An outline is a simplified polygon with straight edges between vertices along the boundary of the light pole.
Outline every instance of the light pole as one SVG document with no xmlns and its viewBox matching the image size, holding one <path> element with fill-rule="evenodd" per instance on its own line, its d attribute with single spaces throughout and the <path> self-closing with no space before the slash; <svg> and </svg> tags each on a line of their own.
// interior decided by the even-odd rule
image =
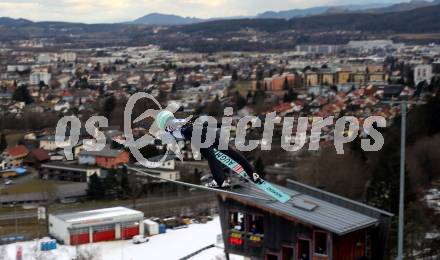
<svg viewBox="0 0 440 260">
<path fill-rule="evenodd" d="M 397 260 L 403 260 L 404 234 L 404 200 L 405 178 L 405 164 L 406 132 L 406 118 L 407 102 L 403 101 L 401 104 L 401 136 L 400 159 L 400 177 L 399 200 L 399 212 L 398 235 L 398 251 Z"/>
<path fill-rule="evenodd" d="M 424 104 L 427 102 L 413 101 L 408 101 L 405 100 L 401 101 L 387 101 L 382 103 L 397 104 L 401 104 L 401 129 L 400 152 L 400 174 L 399 197 L 399 212 L 398 235 L 398 250 L 396 260 L 403 260 L 404 258 L 404 210 L 405 178 L 405 173 L 406 153 L 405 155 L 406 147 L 406 138 L 407 104 Z"/>
</svg>

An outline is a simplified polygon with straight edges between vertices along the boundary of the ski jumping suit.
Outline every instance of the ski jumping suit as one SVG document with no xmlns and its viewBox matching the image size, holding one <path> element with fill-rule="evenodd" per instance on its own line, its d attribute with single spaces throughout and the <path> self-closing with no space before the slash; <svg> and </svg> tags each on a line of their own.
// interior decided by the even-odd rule
<svg viewBox="0 0 440 260">
<path fill-rule="evenodd" d="M 214 143 L 211 147 L 205 148 L 200 148 L 200 152 L 203 157 L 207 160 L 214 179 L 219 187 L 221 187 L 225 180 L 225 176 L 224 167 L 222 163 L 217 160 L 215 156 L 214 149 L 218 149 L 220 132 L 220 129 L 217 129 L 216 136 Z M 234 160 L 241 165 L 250 178 L 253 181 L 253 173 L 255 173 L 255 169 L 242 154 L 233 148 L 229 144 L 227 150 L 220 150 L 220 151 Z M 191 141 L 193 129 L 192 125 L 188 124 L 179 129 L 177 129 L 171 133 L 174 137 L 181 138 Z"/>
</svg>

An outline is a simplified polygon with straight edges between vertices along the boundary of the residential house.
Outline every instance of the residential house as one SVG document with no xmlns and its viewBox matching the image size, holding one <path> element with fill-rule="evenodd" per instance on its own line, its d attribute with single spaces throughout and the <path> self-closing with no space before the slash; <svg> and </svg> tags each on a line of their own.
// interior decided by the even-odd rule
<svg viewBox="0 0 440 260">
<path fill-rule="evenodd" d="M 342 84 L 340 85 L 346 84 L 350 82 L 350 79 L 351 71 L 345 70 L 341 70 L 336 73 L 336 80 L 337 84 Z"/>
<path fill-rule="evenodd" d="M 38 148 L 31 150 L 24 160 L 24 164 L 29 166 L 38 167 L 43 163 L 48 162 L 50 158 L 50 157 L 47 151 L 41 148 Z"/>
<path fill-rule="evenodd" d="M 164 158 L 161 164 L 159 167 L 156 168 L 163 169 L 174 170 L 175 168 L 175 156 L 170 155 Z M 151 162 L 158 162 L 162 160 L 163 156 L 161 155 L 147 159 Z"/>
<path fill-rule="evenodd" d="M 281 75 L 274 75 L 271 80 L 271 84 L 267 87 L 267 90 L 274 91 L 280 91 L 285 90 L 285 84 L 287 80 L 287 86 L 288 88 L 292 88 L 294 86 L 295 76 L 294 74 L 289 73 L 285 73 Z"/>
<path fill-rule="evenodd" d="M 305 85 L 309 87 L 310 86 L 315 86 L 320 84 L 319 80 L 319 76 L 317 72 L 312 71 L 308 70 L 310 71 L 305 72 L 305 76 L 304 81 L 305 79 Z"/>
<path fill-rule="evenodd" d="M 375 72 L 373 73 L 369 73 L 368 76 L 368 81 L 371 82 L 384 82 L 385 80 L 385 74 L 382 72 Z"/>
<path fill-rule="evenodd" d="M 257 197 L 267 197 L 252 185 L 239 187 L 233 191 L 252 196 L 256 198 L 225 194 L 218 195 L 223 240 L 226 254 L 237 254 L 253 259 L 268 259 L 272 260 L 291 259 L 298 260 L 302 259 L 325 260 L 335 259 L 339 260 L 370 259 L 380 260 L 385 258 L 386 249 L 392 214 L 370 206 L 309 186 L 288 179 L 286 187 L 277 187 L 292 197 L 286 204 L 274 201 L 269 203 Z"/>
<path fill-rule="evenodd" d="M 71 142 L 69 138 L 63 138 L 63 141 L 60 141 L 59 144 L 60 146 L 57 145 L 55 140 L 55 136 L 53 135 L 46 135 L 48 136 L 44 136 L 38 139 L 39 141 L 39 147 L 43 149 L 48 151 L 52 151 L 65 147 L 69 147 Z"/>
<path fill-rule="evenodd" d="M 23 161 L 25 157 L 29 154 L 29 151 L 27 147 L 23 145 L 17 145 L 17 146 L 5 149 L 1 155 L 4 159 L 6 166 L 6 168 L 10 168 L 19 167 L 23 165 Z"/>
<path fill-rule="evenodd" d="M 138 164 L 133 165 L 132 167 L 145 172 L 152 175 L 155 175 L 161 178 L 174 181 L 179 180 L 181 177 L 180 172 L 181 171 L 164 168 L 147 168 L 142 166 Z M 147 178 L 148 181 L 151 182 L 150 181 L 154 183 L 162 183 L 166 181 L 161 180 L 151 180 L 151 178 Z M 142 178 L 143 177 L 147 177 L 141 173 L 133 171 L 132 174 Z"/>
<path fill-rule="evenodd" d="M 421 82 L 426 81 L 428 85 L 429 83 L 430 85 L 433 76 L 432 67 L 431 65 L 416 65 L 414 69 L 414 81 L 415 85 L 417 85 Z"/>
<path fill-rule="evenodd" d="M 41 82 L 42 82 L 47 85 L 48 85 L 51 79 L 51 73 L 49 73 L 47 68 L 35 68 L 31 71 L 29 82 L 30 80 L 30 85 L 37 85 Z"/>
<path fill-rule="evenodd" d="M 83 165 L 97 165 L 101 167 L 109 169 L 113 169 L 117 168 L 121 165 L 129 162 L 129 154 L 127 151 L 111 149 L 108 148 L 101 151 L 88 151 L 84 150 L 79 153 L 78 162 Z"/>
<path fill-rule="evenodd" d="M 366 82 L 366 78 L 367 78 L 366 72 L 358 71 L 359 72 L 354 72 L 352 75 L 352 80 L 355 84 L 356 83 L 362 84 Z"/>
<path fill-rule="evenodd" d="M 333 85 L 335 81 L 334 78 L 334 73 L 329 69 L 324 69 L 326 70 L 321 70 L 320 72 L 321 84 L 324 85 Z"/>
</svg>

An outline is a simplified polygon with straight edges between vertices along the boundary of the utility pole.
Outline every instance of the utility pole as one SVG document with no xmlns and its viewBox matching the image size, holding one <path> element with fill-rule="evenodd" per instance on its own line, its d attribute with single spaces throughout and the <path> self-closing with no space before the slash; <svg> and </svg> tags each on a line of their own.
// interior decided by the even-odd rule
<svg viewBox="0 0 440 260">
<path fill-rule="evenodd" d="M 395 104 L 401 104 L 401 126 L 400 163 L 400 170 L 399 205 L 399 212 L 398 235 L 398 250 L 396 260 L 404 260 L 404 205 L 405 183 L 405 179 L 406 147 L 406 138 L 407 104 L 424 104 L 427 102 L 413 101 L 408 101 L 405 100 L 401 101 L 386 101 L 382 103 Z"/>
<path fill-rule="evenodd" d="M 404 234 L 404 200 L 405 178 L 405 155 L 406 145 L 406 130 L 407 104 L 405 100 L 401 104 L 401 136 L 400 159 L 400 184 L 399 193 L 400 191 L 399 198 L 399 212 L 398 235 L 398 251 L 397 260 L 403 260 Z"/>
</svg>

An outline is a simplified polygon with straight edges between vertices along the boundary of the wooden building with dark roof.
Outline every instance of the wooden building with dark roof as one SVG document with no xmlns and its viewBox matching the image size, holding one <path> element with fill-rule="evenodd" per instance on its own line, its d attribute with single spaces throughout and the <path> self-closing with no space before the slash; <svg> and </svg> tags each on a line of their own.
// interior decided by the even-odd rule
<svg viewBox="0 0 440 260">
<path fill-rule="evenodd" d="M 309 186 L 288 179 L 287 187 L 278 187 L 292 198 L 286 203 L 257 199 L 266 196 L 263 192 L 250 185 L 243 185 L 233 191 L 250 195 L 255 195 L 255 199 L 246 197 L 224 194 L 218 196 L 223 237 L 226 253 L 242 255 L 254 259 L 279 260 L 343 260 L 384 259 L 392 214 L 370 206 Z"/>
</svg>

